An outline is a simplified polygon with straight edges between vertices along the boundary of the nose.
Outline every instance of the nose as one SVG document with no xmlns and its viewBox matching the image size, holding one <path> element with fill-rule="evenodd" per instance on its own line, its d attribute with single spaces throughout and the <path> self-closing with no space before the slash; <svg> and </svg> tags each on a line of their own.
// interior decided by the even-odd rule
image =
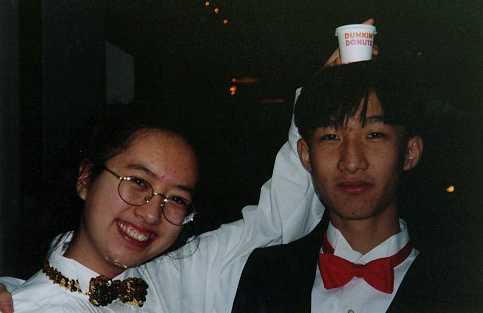
<svg viewBox="0 0 483 313">
<path fill-rule="evenodd" d="M 155 225 L 160 223 L 162 214 L 162 208 L 164 204 L 163 198 L 159 197 L 153 197 L 149 202 L 144 205 L 135 207 L 135 214 L 145 222 L 145 223 Z"/>
<path fill-rule="evenodd" d="M 369 163 L 366 157 L 366 153 L 364 145 L 361 141 L 355 138 L 344 138 L 340 146 L 340 155 L 338 165 L 338 169 L 343 172 L 347 174 L 354 174 L 361 170 L 365 170 L 369 167 Z"/>
</svg>

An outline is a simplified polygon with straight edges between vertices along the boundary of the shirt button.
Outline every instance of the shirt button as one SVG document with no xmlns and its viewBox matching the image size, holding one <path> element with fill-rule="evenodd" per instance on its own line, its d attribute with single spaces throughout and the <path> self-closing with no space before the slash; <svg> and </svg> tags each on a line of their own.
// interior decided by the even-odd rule
<svg viewBox="0 0 483 313">
<path fill-rule="evenodd" d="M 346 312 L 349 313 L 355 313 L 355 311 L 351 309 L 350 309 Z"/>
</svg>

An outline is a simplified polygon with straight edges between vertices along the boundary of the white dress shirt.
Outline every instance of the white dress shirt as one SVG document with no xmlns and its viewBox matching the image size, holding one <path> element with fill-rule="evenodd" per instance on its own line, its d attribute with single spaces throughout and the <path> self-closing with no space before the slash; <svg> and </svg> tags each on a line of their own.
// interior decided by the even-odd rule
<svg viewBox="0 0 483 313">
<path fill-rule="evenodd" d="M 400 264 L 394 268 L 394 291 L 390 294 L 384 293 L 375 289 L 367 283 L 364 279 L 356 277 L 344 286 L 339 288 L 331 289 L 325 289 L 323 284 L 318 265 L 315 273 L 316 277 L 312 291 L 311 308 L 311 313 L 381 313 L 386 312 L 396 293 L 398 288 L 410 266 L 418 254 L 417 250 L 413 248 L 408 257 Z M 327 230 L 327 238 L 329 242 L 334 249 L 334 255 L 338 256 L 357 264 L 365 264 L 376 259 L 394 255 L 408 243 L 409 239 L 406 223 L 400 219 L 400 232 L 392 236 L 380 244 L 364 255 L 352 249 L 349 244 L 340 231 L 330 223 Z"/>
<path fill-rule="evenodd" d="M 159 257 L 145 264 L 126 270 L 121 276 L 141 276 L 149 285 L 146 303 L 141 310 L 127 304 L 115 303 L 103 308 L 95 307 L 87 302 L 87 297 L 67 291 L 59 286 L 47 281 L 44 274 L 38 273 L 24 285 L 15 290 L 14 297 L 15 313 L 33 312 L 120 312 L 120 306 L 124 312 L 140 310 L 144 312 L 173 313 L 214 313 L 231 312 L 233 302 L 241 273 L 250 254 L 255 248 L 289 242 L 300 238 L 312 230 L 321 219 L 324 209 L 313 189 L 311 178 L 302 166 L 297 153 L 297 141 L 300 137 L 292 120 L 288 142 L 284 144 L 277 155 L 272 176 L 262 187 L 258 205 L 245 207 L 242 211 L 243 219 L 229 224 L 222 225 L 219 229 L 200 235 L 199 239 L 170 254 Z M 74 261 L 62 257 L 63 250 L 58 248 L 53 250 L 51 258 L 61 261 L 56 268 L 70 278 L 79 277 L 89 278 L 96 274 Z M 53 306 L 68 306 L 69 309 L 53 311 Z M 69 236 L 64 236 L 63 243 L 67 242 Z M 39 307 L 38 301 L 43 303 L 43 307 Z"/>
</svg>

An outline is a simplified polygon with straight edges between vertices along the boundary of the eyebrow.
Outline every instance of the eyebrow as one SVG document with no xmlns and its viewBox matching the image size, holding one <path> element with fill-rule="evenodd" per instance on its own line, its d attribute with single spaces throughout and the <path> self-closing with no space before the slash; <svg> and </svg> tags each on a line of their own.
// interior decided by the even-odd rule
<svg viewBox="0 0 483 313">
<path fill-rule="evenodd" d="M 156 180 L 160 180 L 160 178 L 152 171 L 148 168 L 140 164 L 129 164 L 127 167 L 127 168 L 141 171 L 145 173 L 147 175 Z M 175 187 L 190 193 L 194 193 L 194 188 L 189 187 L 184 185 L 175 185 Z"/>
<path fill-rule="evenodd" d="M 176 185 L 176 187 L 189 193 L 192 194 L 194 193 L 194 188 L 189 187 L 182 185 Z"/>
</svg>

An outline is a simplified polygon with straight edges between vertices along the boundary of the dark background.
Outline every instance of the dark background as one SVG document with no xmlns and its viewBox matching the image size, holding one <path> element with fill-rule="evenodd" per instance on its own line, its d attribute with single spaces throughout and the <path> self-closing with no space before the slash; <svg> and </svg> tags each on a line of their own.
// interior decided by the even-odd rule
<svg viewBox="0 0 483 313">
<path fill-rule="evenodd" d="M 243 205 L 257 203 L 260 185 L 270 177 L 275 153 L 286 139 L 294 91 L 312 73 L 319 68 L 336 46 L 335 27 L 343 24 L 356 23 L 374 16 L 378 30 L 376 41 L 383 54 L 410 56 L 420 60 L 423 71 L 432 82 L 430 92 L 437 95 L 437 101 L 428 106 L 423 163 L 411 175 L 411 183 L 402 194 L 402 215 L 407 221 L 417 246 L 438 256 L 438 261 L 451 264 L 442 275 L 461 276 L 459 288 L 462 302 L 472 309 L 483 294 L 483 231 L 482 160 L 483 32 L 482 1 L 444 1 L 426 0 L 392 1 L 372 0 L 360 2 L 345 0 L 334 2 L 308 0 L 222 1 L 167 1 L 107 1 L 66 0 L 25 1 L 4 1 L 1 14 L 2 118 L 2 146 L 1 274 L 27 277 L 38 269 L 48 237 L 73 221 L 64 210 L 74 192 L 73 181 L 82 144 L 89 132 L 90 118 L 102 111 L 116 110 L 116 105 L 105 104 L 112 68 L 106 67 L 106 41 L 131 55 L 135 65 L 133 80 L 136 99 L 152 108 L 154 115 L 169 112 L 197 131 L 197 141 L 202 143 L 201 156 L 203 169 L 202 184 L 198 197 L 200 217 L 206 230 L 238 217 Z M 232 78 L 238 78 L 236 95 L 229 94 Z M 455 192 L 447 193 L 446 187 L 455 185 Z"/>
</svg>

